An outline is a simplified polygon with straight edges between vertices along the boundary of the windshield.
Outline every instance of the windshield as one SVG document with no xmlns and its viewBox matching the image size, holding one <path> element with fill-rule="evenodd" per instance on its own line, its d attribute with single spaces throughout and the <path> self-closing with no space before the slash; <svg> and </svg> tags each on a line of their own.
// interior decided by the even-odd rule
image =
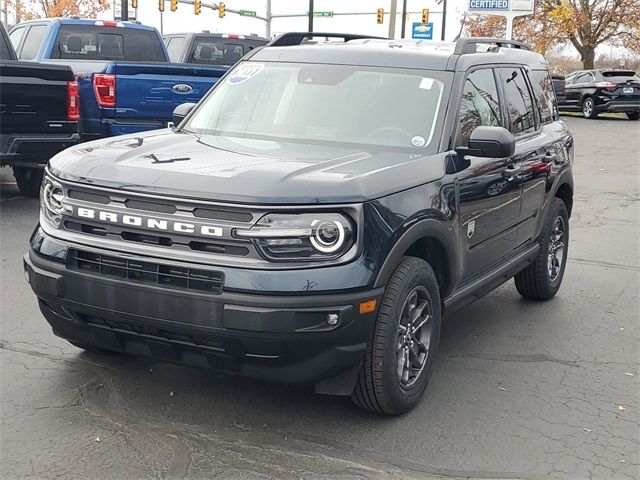
<svg viewBox="0 0 640 480">
<path fill-rule="evenodd" d="M 360 144 L 394 147 L 425 148 L 434 143 L 438 115 L 443 103 L 444 82 L 433 75 L 444 77 L 441 72 L 430 72 L 337 65 L 243 62 L 232 71 L 202 103 L 186 125 L 187 130 L 199 133 L 305 142 Z"/>
</svg>

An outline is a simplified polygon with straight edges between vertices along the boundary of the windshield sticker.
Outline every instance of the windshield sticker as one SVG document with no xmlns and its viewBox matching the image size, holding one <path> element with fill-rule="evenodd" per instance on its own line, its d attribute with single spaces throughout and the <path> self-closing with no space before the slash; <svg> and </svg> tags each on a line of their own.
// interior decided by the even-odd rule
<svg viewBox="0 0 640 480">
<path fill-rule="evenodd" d="M 420 136 L 415 136 L 411 138 L 411 142 L 413 146 L 419 147 L 423 147 L 426 143 L 426 141 L 424 137 Z"/>
<path fill-rule="evenodd" d="M 241 83 L 251 78 L 260 72 L 264 68 L 264 64 L 257 64 L 248 62 L 235 69 L 231 74 L 228 80 L 228 84 L 235 85 Z"/>
<path fill-rule="evenodd" d="M 432 78 L 429 78 L 423 77 L 419 85 L 419 88 L 428 90 L 432 88 L 434 81 Z"/>
</svg>

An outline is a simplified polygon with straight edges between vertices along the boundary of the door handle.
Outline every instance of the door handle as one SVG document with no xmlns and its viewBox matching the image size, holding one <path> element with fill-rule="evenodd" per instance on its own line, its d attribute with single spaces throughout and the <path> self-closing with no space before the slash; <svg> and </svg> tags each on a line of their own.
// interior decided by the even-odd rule
<svg viewBox="0 0 640 480">
<path fill-rule="evenodd" d="M 506 175 L 507 173 L 506 180 L 511 182 L 511 181 L 515 180 L 522 169 L 522 167 L 513 163 L 507 165 L 507 166 L 505 170 Z"/>
</svg>

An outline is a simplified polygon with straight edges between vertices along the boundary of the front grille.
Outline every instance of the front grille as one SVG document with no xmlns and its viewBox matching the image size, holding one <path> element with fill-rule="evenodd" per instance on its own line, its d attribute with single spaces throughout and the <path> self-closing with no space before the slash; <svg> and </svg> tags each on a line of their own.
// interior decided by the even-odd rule
<svg viewBox="0 0 640 480">
<path fill-rule="evenodd" d="M 107 277 L 127 280 L 140 283 L 174 289 L 195 290 L 217 295 L 222 293 L 224 280 L 224 276 L 222 272 L 184 267 L 179 267 L 151 262 L 130 259 L 79 250 L 71 249 L 68 254 L 67 263 L 67 269 L 96 274 Z"/>
<path fill-rule="evenodd" d="M 171 214 L 175 213 L 177 210 L 176 206 L 171 204 L 143 201 L 131 199 L 127 199 L 124 203 L 127 208 L 136 209 L 140 210 Z"/>
<path fill-rule="evenodd" d="M 102 204 L 109 204 L 111 200 L 109 196 L 71 189 L 67 190 L 67 195 L 71 198 L 84 201 L 86 202 Z"/>
<path fill-rule="evenodd" d="M 253 217 L 252 213 L 218 209 L 198 208 L 193 209 L 193 215 L 196 217 L 217 220 L 240 222 L 247 223 L 252 221 Z"/>
</svg>

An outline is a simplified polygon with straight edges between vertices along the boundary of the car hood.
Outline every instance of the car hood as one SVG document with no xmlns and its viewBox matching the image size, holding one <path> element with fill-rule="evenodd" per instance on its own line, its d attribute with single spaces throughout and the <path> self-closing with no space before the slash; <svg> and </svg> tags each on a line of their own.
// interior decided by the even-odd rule
<svg viewBox="0 0 640 480">
<path fill-rule="evenodd" d="M 65 150 L 50 160 L 49 167 L 51 174 L 63 180 L 90 185 L 147 193 L 234 203 L 269 204 L 317 204 L 362 202 L 435 180 L 444 175 L 443 155 L 425 156 L 417 150 L 396 151 L 364 146 L 350 147 L 315 145 L 178 132 L 167 129 L 88 142 Z"/>
</svg>

